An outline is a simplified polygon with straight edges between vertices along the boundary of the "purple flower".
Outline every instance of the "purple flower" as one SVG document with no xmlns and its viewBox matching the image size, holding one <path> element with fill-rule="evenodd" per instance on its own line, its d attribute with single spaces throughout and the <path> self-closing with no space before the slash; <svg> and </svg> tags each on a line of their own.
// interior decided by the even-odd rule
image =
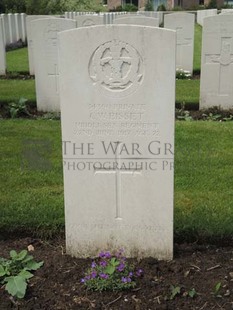
<svg viewBox="0 0 233 310">
<path fill-rule="evenodd" d="M 127 277 L 122 277 L 121 280 L 123 283 L 127 283 Z"/>
<path fill-rule="evenodd" d="M 133 272 L 130 272 L 129 275 L 129 277 L 132 277 L 133 276 Z"/>
<path fill-rule="evenodd" d="M 108 250 L 105 254 L 106 259 L 107 258 L 111 258 L 111 255 L 109 251 Z"/>
<path fill-rule="evenodd" d="M 125 283 L 131 282 L 131 278 L 127 277 L 122 277 L 121 280 L 124 284 Z"/>
<path fill-rule="evenodd" d="M 138 277 L 142 276 L 143 272 L 143 270 L 142 269 L 138 269 L 136 272 L 136 274 Z"/>
<path fill-rule="evenodd" d="M 105 256 L 105 252 L 101 251 L 99 254 L 100 259 L 101 258 L 104 258 Z"/>
<path fill-rule="evenodd" d="M 97 274 L 96 270 L 95 272 L 94 270 L 91 274 L 91 278 L 96 278 Z"/>
<path fill-rule="evenodd" d="M 100 273 L 99 276 L 104 279 L 108 279 L 109 277 L 110 276 L 104 273 Z"/>
<path fill-rule="evenodd" d="M 81 283 L 85 283 L 86 281 L 83 277 L 81 280 Z"/>
<path fill-rule="evenodd" d="M 111 255 L 109 251 L 103 252 L 105 251 L 101 251 L 99 254 L 99 257 L 102 258 L 111 258 Z"/>
<path fill-rule="evenodd" d="M 91 265 L 91 268 L 95 268 L 97 266 L 95 262 L 93 261 Z"/>
<path fill-rule="evenodd" d="M 100 266 L 105 267 L 107 266 L 107 262 L 105 261 L 101 261 L 100 264 Z"/>
<path fill-rule="evenodd" d="M 121 262 L 117 268 L 117 271 L 122 272 L 124 270 L 125 266 L 125 264 Z"/>
</svg>

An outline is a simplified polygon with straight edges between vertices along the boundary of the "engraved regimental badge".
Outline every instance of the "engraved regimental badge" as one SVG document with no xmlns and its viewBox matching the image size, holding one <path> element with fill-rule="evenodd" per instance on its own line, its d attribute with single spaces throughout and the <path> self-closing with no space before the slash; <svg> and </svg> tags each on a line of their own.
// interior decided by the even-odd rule
<svg viewBox="0 0 233 310">
<path fill-rule="evenodd" d="M 114 40 L 105 43 L 99 46 L 94 52 L 90 60 L 89 65 L 89 74 L 92 81 L 95 86 L 100 88 L 104 95 L 111 97 L 118 98 L 124 97 L 136 91 L 138 87 L 141 83 L 143 78 L 143 63 L 142 58 L 138 52 L 134 47 L 127 43 L 123 42 L 119 40 Z"/>
</svg>

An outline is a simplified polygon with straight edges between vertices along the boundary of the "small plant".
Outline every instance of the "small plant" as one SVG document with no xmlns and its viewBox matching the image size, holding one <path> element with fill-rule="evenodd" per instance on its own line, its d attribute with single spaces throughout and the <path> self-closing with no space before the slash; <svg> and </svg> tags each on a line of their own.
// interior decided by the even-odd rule
<svg viewBox="0 0 233 310">
<path fill-rule="evenodd" d="M 185 110 L 185 103 L 183 103 L 182 102 L 181 107 L 180 109 L 176 109 L 176 117 L 178 120 L 191 121 L 193 120 L 192 116 L 191 116 L 189 111 Z"/>
<path fill-rule="evenodd" d="M 170 300 L 173 300 L 176 296 L 181 294 L 181 287 L 179 286 L 175 286 L 171 285 L 171 289 L 170 287 L 171 291 Z"/>
<path fill-rule="evenodd" d="M 220 295 L 220 290 L 222 286 L 222 284 L 223 283 L 220 282 L 216 283 L 216 284 L 213 291 L 214 296 L 219 298 L 223 297 Z"/>
<path fill-rule="evenodd" d="M 27 250 L 23 250 L 18 253 L 12 249 L 10 252 L 10 259 L 7 259 L 0 257 L 0 281 L 5 287 L 5 289 L 9 294 L 18 298 L 24 298 L 26 292 L 28 280 L 34 276 L 30 271 L 34 271 L 38 269 L 43 265 L 42 261 L 37 263 L 34 259 L 32 255 L 29 255 Z"/>
<path fill-rule="evenodd" d="M 189 71 L 181 69 L 177 69 L 176 72 L 176 79 L 190 79 L 191 77 L 191 73 Z"/>
<path fill-rule="evenodd" d="M 21 97 L 17 103 L 13 103 L 15 102 L 9 104 L 9 109 L 11 117 L 12 118 L 16 118 L 22 115 L 30 115 L 29 111 L 28 111 L 26 103 L 28 100 L 22 97 Z"/>
<path fill-rule="evenodd" d="M 201 115 L 203 116 L 205 120 L 212 121 L 217 121 L 221 119 L 222 117 L 222 115 L 220 114 L 208 113 L 210 114 L 205 114 Z"/>
<path fill-rule="evenodd" d="M 136 286 L 136 278 L 142 276 L 143 272 L 141 269 L 135 270 L 134 265 L 129 264 L 123 254 L 123 250 L 119 250 L 114 256 L 109 252 L 100 252 L 97 261 L 93 261 L 90 267 L 85 274 L 85 277 L 81 281 L 88 289 L 96 291 L 100 291 L 109 290 L 116 291 L 133 288 Z"/>
</svg>

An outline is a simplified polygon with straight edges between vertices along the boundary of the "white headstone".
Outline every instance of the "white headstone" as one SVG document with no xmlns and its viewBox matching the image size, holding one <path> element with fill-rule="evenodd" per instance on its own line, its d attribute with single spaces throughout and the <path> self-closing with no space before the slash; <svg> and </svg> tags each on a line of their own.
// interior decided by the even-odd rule
<svg viewBox="0 0 233 310">
<path fill-rule="evenodd" d="M 209 9 L 205 10 L 198 10 L 197 13 L 197 22 L 199 25 L 203 26 L 203 22 L 204 18 L 209 16 L 213 16 L 217 15 L 217 9 Z"/>
<path fill-rule="evenodd" d="M 57 36 L 58 32 L 75 28 L 76 26 L 76 21 L 70 19 L 52 18 L 45 19 L 41 19 L 37 20 L 31 22 L 31 33 L 33 37 L 33 53 L 35 69 L 36 94 L 37 104 L 37 111 L 53 111 L 57 112 L 60 111 L 59 98 L 58 76 L 59 72 L 58 65 L 58 57 Z"/>
<path fill-rule="evenodd" d="M 0 16 L 3 20 L 4 26 L 4 37 L 5 45 L 6 45 L 10 44 L 10 40 L 9 27 L 8 15 L 6 14 L 1 14 Z"/>
<path fill-rule="evenodd" d="M 221 12 L 221 14 L 232 14 L 233 13 L 233 9 L 222 9 Z"/>
<path fill-rule="evenodd" d="M 233 15 L 222 14 L 214 17 L 206 17 L 204 21 L 202 39 L 202 54 L 201 75 L 200 98 L 200 108 L 207 108 L 215 106 L 219 106 L 224 109 L 233 108 Z"/>
<path fill-rule="evenodd" d="M 104 18 L 103 16 L 95 15 L 79 15 L 75 17 L 75 18 L 77 22 L 77 27 L 85 27 L 99 25 L 103 25 L 104 23 Z"/>
<path fill-rule="evenodd" d="M 151 256 L 163 259 L 171 259 L 173 255 L 173 181 L 175 74 L 175 32 L 154 27 L 112 25 L 87 27 L 65 32 L 59 34 L 60 99 L 61 104 L 64 172 L 66 238 L 67 252 L 80 257 L 96 255 L 99 250 L 124 248 L 128 256 Z"/>
<path fill-rule="evenodd" d="M 141 16 L 128 16 L 124 17 L 117 18 L 112 22 L 115 24 L 124 24 L 139 25 L 144 26 L 159 27 L 159 19 L 157 18 Z"/>
<path fill-rule="evenodd" d="M 164 28 L 176 30 L 177 34 L 176 53 L 176 66 L 177 70 L 181 70 L 189 71 L 192 75 L 193 69 L 193 64 L 194 42 L 194 26 L 195 18 L 194 14 L 188 13 L 173 13 L 171 14 L 166 14 L 164 17 Z"/>
<path fill-rule="evenodd" d="M 21 13 L 20 15 L 21 19 L 21 27 L 22 31 L 21 38 L 24 43 L 25 43 L 27 39 L 26 34 L 26 15 L 25 13 Z"/>
<path fill-rule="evenodd" d="M 16 29 L 15 18 L 13 14 L 10 13 L 6 16 L 8 16 L 9 32 L 10 43 L 16 43 L 17 41 Z"/>
<path fill-rule="evenodd" d="M 34 38 L 31 29 L 32 29 L 31 22 L 36 20 L 39 19 L 43 19 L 52 18 L 51 16 L 45 15 L 28 15 L 26 18 L 26 31 L 27 35 L 28 51 L 29 69 L 30 75 L 34 75 L 35 74 L 34 61 L 33 56 L 34 42 Z"/>
<path fill-rule="evenodd" d="M 0 75 L 5 75 L 6 71 L 6 59 L 5 46 L 4 35 L 3 18 L 0 17 Z"/>
</svg>

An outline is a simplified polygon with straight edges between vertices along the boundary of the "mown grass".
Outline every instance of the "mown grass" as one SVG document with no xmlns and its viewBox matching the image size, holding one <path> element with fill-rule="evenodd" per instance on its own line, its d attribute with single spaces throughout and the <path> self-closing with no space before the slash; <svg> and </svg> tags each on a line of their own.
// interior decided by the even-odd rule
<svg viewBox="0 0 233 310">
<path fill-rule="evenodd" d="M 62 172 L 60 122 L 39 120 L 31 121 L 20 119 L 22 120 L 5 120 L 0 122 L 1 131 L 0 140 L 0 181 L 1 185 L 0 206 L 0 232 L 15 232 L 26 231 L 33 234 L 48 235 L 59 231 L 64 224 L 63 203 L 63 193 Z M 31 153 L 30 148 L 30 140 L 39 142 L 34 149 L 35 154 Z M 47 159 L 39 165 L 39 161 L 34 159 L 39 157 Z M 52 164 L 46 171 L 40 168 L 46 166 L 47 162 Z M 41 147 L 41 143 L 46 145 Z"/>
<path fill-rule="evenodd" d="M 196 106 L 197 109 L 199 105 L 200 84 L 200 80 L 196 79 L 197 80 L 176 80 L 176 103 L 183 104 L 184 104 L 187 106 L 194 104 L 193 106 Z"/>
<path fill-rule="evenodd" d="M 64 227 L 64 211 L 60 122 L 44 120 L 2 120 L 0 124 L 1 128 L 0 143 L 0 177 L 1 181 L 0 216 L 0 232 L 4 234 L 22 231 L 39 236 L 49 236 L 60 233 Z M 183 241 L 204 238 L 230 237 L 233 233 L 233 189 L 232 185 L 233 175 L 232 163 L 233 143 L 233 122 L 204 122 L 176 122 L 175 186 L 175 235 Z M 29 151 L 25 153 L 25 139 L 32 139 L 39 142 L 44 141 L 48 153 L 43 155 L 51 164 L 51 170 L 40 170 L 39 164 L 35 165 L 39 170 L 29 169 L 35 162 L 36 153 L 43 154 L 43 148 L 35 147 L 36 152 L 33 156 Z"/>
<path fill-rule="evenodd" d="M 202 27 L 200 25 L 196 24 L 195 27 L 194 45 L 194 55 L 193 70 L 197 72 L 199 72 L 201 69 L 201 56 L 202 38 Z"/>
<path fill-rule="evenodd" d="M 11 79 L 9 80 L 0 80 L 0 103 L 2 103 L 17 102 L 21 96 L 27 99 L 31 102 L 35 102 L 36 100 L 35 85 L 35 80 L 15 80 Z"/>
<path fill-rule="evenodd" d="M 16 50 L 8 51 L 6 54 L 7 68 L 7 72 L 16 72 L 20 73 L 20 72 L 24 73 L 28 73 L 29 71 L 28 54 L 28 50 L 25 46 L 25 48 L 21 48 Z"/>
</svg>

